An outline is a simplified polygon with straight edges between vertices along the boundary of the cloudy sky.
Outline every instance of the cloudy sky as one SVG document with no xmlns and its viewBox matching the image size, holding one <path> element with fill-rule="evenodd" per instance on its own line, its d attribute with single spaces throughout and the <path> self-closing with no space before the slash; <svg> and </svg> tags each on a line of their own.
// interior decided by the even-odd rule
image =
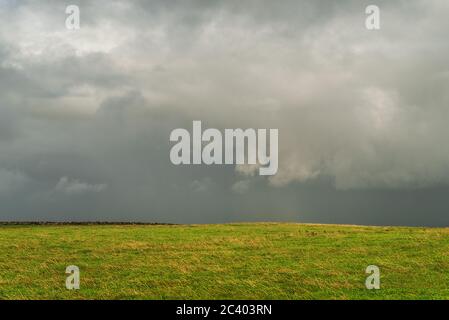
<svg viewBox="0 0 449 320">
<path fill-rule="evenodd" d="M 0 0 L 0 220 L 108 220 L 186 223 L 208 223 L 238 221 L 299 221 L 303 222 L 449 226 L 449 4 L 448 0 L 366 1 L 237 0 L 217 1 L 36 1 Z M 193 120 L 201 120 L 206 128 L 279 128 L 279 172 L 273 177 L 261 177 L 236 166 L 174 166 L 169 160 L 170 132 L 176 128 L 191 128 Z M 365 9 L 368 4 L 377 4 L 381 11 L 381 30 L 367 30 Z M 81 29 L 66 29 L 66 7 L 72 3 L 80 7 Z"/>
</svg>

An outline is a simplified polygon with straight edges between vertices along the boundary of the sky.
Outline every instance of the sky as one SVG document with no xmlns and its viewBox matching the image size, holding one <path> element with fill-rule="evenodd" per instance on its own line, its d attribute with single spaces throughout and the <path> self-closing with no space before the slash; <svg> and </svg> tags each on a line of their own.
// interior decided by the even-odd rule
<svg viewBox="0 0 449 320">
<path fill-rule="evenodd" d="M 184 1 L 34 1 L 0 0 L 0 221 L 46 220 L 53 221 L 131 221 L 173 223 L 214 223 L 248 221 L 283 221 L 380 225 L 449 226 L 449 40 L 449 2 L 445 0 L 370 1 L 356 0 L 330 1 L 270 0 Z M 193 120 L 201 120 L 205 128 L 275 128 L 279 130 L 279 170 L 275 176 L 259 176 L 245 166 L 225 165 L 174 166 L 170 161 L 170 132 L 177 128 L 191 129 Z M 365 8 L 372 3 L 380 8 L 380 30 L 367 30 Z M 67 5 L 77 5 L 80 9 L 80 30 L 66 29 Z"/>
</svg>

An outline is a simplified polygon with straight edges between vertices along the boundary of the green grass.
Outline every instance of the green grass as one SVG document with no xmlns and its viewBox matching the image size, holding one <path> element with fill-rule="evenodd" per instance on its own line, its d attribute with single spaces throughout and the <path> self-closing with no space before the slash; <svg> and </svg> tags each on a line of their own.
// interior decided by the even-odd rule
<svg viewBox="0 0 449 320">
<path fill-rule="evenodd" d="M 335 226 L 291 224 L 261 224 L 248 224 L 165 226 L 118 226 L 110 225 L 70 226 L 0 226 L 0 299 L 445 299 L 449 298 L 449 229 Z M 367 290 L 364 284 L 366 277 L 365 268 L 373 263 L 381 268 L 381 290 Z M 70 291 L 65 288 L 65 267 L 76 264 L 81 270 L 81 289 Z"/>
</svg>

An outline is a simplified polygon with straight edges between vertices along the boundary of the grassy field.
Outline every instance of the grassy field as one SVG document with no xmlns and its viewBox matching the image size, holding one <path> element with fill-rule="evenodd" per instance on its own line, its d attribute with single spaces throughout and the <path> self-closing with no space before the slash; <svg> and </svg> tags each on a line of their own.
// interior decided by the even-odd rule
<svg viewBox="0 0 449 320">
<path fill-rule="evenodd" d="M 273 224 L 192 225 L 180 226 L 122 226 L 106 225 L 74 226 L 0 226 L 0 299 L 238 299 L 449 299 L 449 229 L 335 226 L 290 224 Z M 366 278 L 365 269 L 371 263 L 381 268 L 381 290 L 366 290 L 364 283 Z M 76 264 L 81 270 L 81 289 L 70 291 L 65 288 L 65 267 Z"/>
</svg>

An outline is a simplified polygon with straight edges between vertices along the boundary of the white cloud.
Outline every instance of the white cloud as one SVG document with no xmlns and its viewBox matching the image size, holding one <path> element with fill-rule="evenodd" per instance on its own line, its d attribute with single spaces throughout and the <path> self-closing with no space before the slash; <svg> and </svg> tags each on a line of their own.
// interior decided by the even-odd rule
<svg viewBox="0 0 449 320">
<path fill-rule="evenodd" d="M 70 180 L 70 179 L 66 177 L 62 177 L 57 184 L 54 191 L 63 193 L 67 195 L 79 195 L 93 193 L 99 193 L 107 188 L 107 184 L 91 184 L 83 182 L 79 180 L 75 179 Z"/>
<path fill-rule="evenodd" d="M 247 192 L 250 188 L 251 182 L 250 180 L 241 180 L 239 181 L 238 181 L 232 185 L 231 190 L 235 193 L 239 194 L 243 194 Z"/>
</svg>

